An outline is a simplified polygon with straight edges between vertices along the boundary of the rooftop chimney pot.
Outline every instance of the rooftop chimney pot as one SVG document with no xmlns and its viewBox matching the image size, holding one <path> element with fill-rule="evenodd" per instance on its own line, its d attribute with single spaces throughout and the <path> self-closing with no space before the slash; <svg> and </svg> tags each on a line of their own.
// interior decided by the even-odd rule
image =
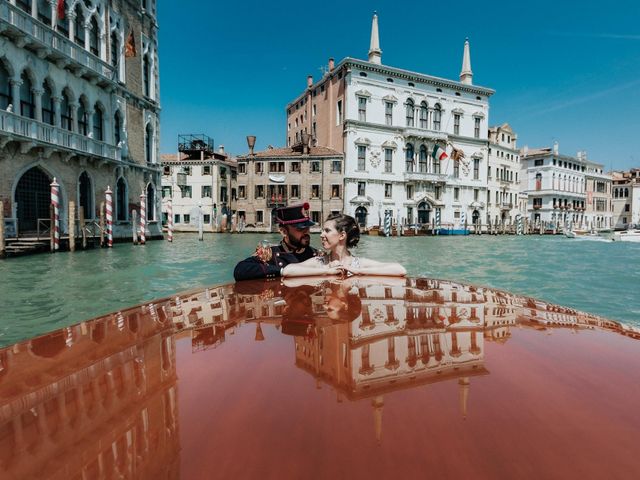
<svg viewBox="0 0 640 480">
<path fill-rule="evenodd" d="M 334 58 L 329 58 L 328 65 L 329 72 L 332 72 L 334 69 Z"/>
<path fill-rule="evenodd" d="M 308 75 L 307 78 L 307 87 L 310 88 L 313 84 L 313 77 L 312 75 Z"/>
<path fill-rule="evenodd" d="M 251 135 L 246 137 L 250 155 L 254 155 L 254 149 L 256 141 L 256 136 Z"/>
</svg>

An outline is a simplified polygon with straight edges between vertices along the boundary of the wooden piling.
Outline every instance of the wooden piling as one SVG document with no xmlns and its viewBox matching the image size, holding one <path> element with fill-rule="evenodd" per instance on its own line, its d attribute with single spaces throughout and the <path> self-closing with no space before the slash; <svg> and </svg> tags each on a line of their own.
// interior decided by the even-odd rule
<svg viewBox="0 0 640 480">
<path fill-rule="evenodd" d="M 100 245 L 101 247 L 105 246 L 104 238 L 105 220 L 105 202 L 103 201 L 100 203 L 99 214 Z"/>
<path fill-rule="evenodd" d="M 83 250 L 86 249 L 87 245 L 86 230 L 84 211 L 84 207 L 80 206 L 78 210 L 79 224 L 82 240 L 82 246 Z"/>
<path fill-rule="evenodd" d="M 132 241 L 134 245 L 138 245 L 137 220 L 137 210 L 133 209 L 131 213 L 132 235 Z"/>
<path fill-rule="evenodd" d="M 71 252 L 75 252 L 76 223 L 75 218 L 76 212 L 76 208 L 75 201 L 69 201 L 68 208 L 68 225 L 69 245 L 69 249 Z"/>
<path fill-rule="evenodd" d="M 5 242 L 4 235 L 5 237 L 4 212 L 4 206 L 2 201 L 0 201 L 0 258 L 3 258 L 5 254 Z"/>
</svg>

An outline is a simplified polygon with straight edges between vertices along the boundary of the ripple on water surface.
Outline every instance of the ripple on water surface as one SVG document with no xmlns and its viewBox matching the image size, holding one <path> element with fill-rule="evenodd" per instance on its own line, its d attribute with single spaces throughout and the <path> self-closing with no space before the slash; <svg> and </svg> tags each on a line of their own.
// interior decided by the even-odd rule
<svg viewBox="0 0 640 480">
<path fill-rule="evenodd" d="M 264 237 L 276 243 L 278 235 L 244 234 L 240 235 L 207 235 L 202 243 L 193 235 L 176 235 L 174 243 L 151 241 L 145 247 L 118 243 L 112 250 L 100 249 L 81 252 L 31 256 L 0 261 L 1 344 L 6 344 L 76 322 L 155 298 L 198 287 L 232 281 L 232 270 L 236 262 L 252 253 L 256 244 Z M 576 308 L 640 326 L 640 318 L 636 295 L 640 288 L 640 244 L 576 241 L 557 236 L 484 236 L 477 237 L 422 237 L 388 238 L 364 236 L 354 254 L 376 259 L 397 261 L 405 265 L 410 275 L 435 277 L 495 287 Z M 311 241 L 319 245 L 319 237 L 314 235 Z"/>
</svg>

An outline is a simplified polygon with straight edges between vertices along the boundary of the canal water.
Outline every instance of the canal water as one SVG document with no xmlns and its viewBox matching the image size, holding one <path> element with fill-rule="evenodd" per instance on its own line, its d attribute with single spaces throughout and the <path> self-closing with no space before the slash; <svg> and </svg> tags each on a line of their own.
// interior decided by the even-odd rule
<svg viewBox="0 0 640 480">
<path fill-rule="evenodd" d="M 233 281 L 232 270 L 238 260 L 249 255 L 261 239 L 278 242 L 278 235 L 249 234 L 235 235 L 209 235 L 200 243 L 194 234 L 176 235 L 173 244 L 163 241 L 153 241 L 144 246 L 117 244 L 112 250 L 100 249 L 72 253 L 45 254 L 0 261 L 0 346 L 9 345 L 23 339 L 139 303 L 190 289 Z M 389 238 L 364 236 L 354 254 L 370 258 L 397 261 L 406 266 L 409 275 L 446 279 L 501 289 L 582 310 L 640 327 L 640 244 L 567 239 L 560 236 L 484 236 L 477 237 L 419 237 Z M 312 236 L 313 245 L 319 245 L 319 236 Z"/>
</svg>

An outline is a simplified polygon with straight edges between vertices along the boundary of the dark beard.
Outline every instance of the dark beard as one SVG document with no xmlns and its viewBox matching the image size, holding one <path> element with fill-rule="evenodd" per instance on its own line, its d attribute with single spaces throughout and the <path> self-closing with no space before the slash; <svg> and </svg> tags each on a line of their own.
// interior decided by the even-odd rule
<svg viewBox="0 0 640 480">
<path fill-rule="evenodd" d="M 296 250 L 302 249 L 310 245 L 310 235 L 307 234 L 302 236 L 299 240 L 296 239 L 291 236 L 288 237 L 288 239 L 287 243 Z"/>
</svg>

